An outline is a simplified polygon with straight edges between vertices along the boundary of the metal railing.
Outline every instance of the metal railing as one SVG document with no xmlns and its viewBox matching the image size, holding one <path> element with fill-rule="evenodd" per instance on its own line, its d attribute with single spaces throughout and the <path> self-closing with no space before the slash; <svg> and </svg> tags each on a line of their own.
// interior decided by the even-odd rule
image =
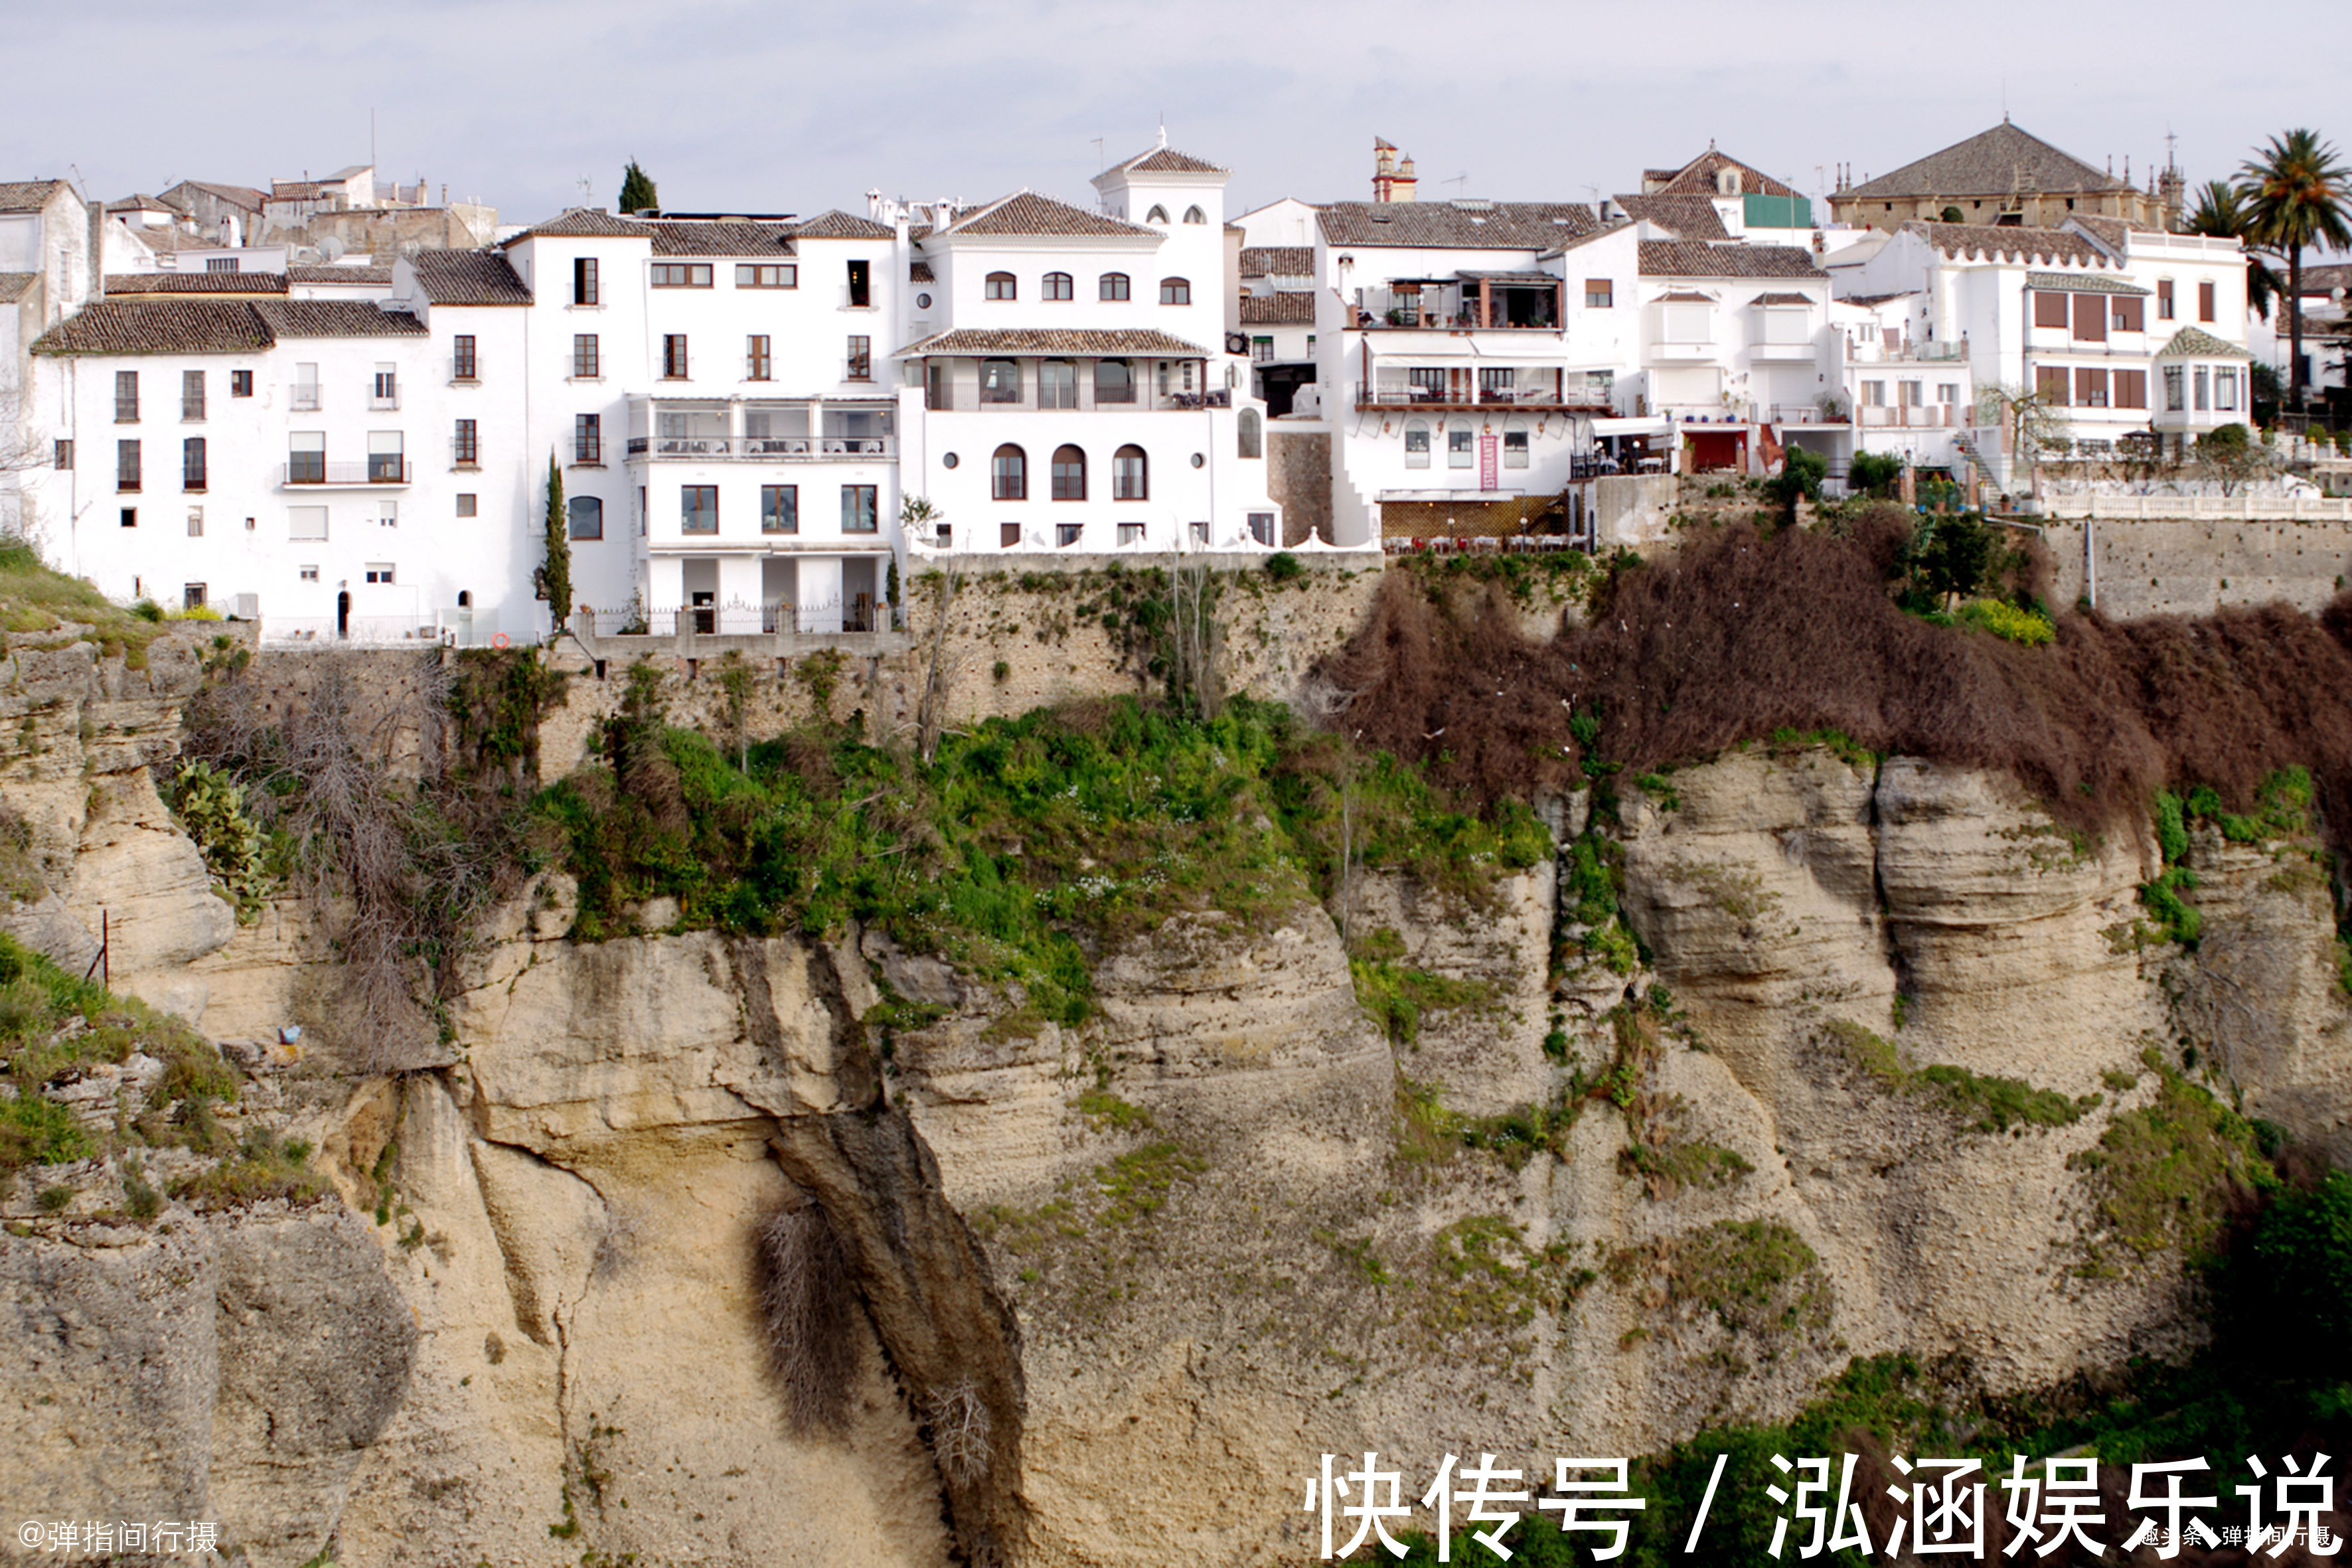
<svg viewBox="0 0 2352 1568">
<path fill-rule="evenodd" d="M 846 598 L 804 603 L 772 601 L 755 604 L 734 599 L 726 603 L 656 608 L 635 606 L 590 610 L 583 628 L 593 637 L 667 638 L 680 636 L 829 635 L 881 631 L 896 614 L 871 595 L 860 594 Z"/>
<path fill-rule="evenodd" d="M 318 411 L 321 405 L 320 386 L 310 384 L 294 384 L 289 387 L 289 409 L 294 411 Z"/>
<path fill-rule="evenodd" d="M 313 463 L 288 462 L 284 469 L 284 486 L 364 486 L 405 485 L 412 481 L 411 467 L 403 457 L 373 457 L 363 463 Z"/>
<path fill-rule="evenodd" d="M 636 436 L 627 438 L 627 456 L 645 457 L 767 460 L 784 458 L 887 458 L 896 455 L 895 437 L 732 437 L 718 436 L 652 437 Z"/>
<path fill-rule="evenodd" d="M 1847 351 L 1847 363 L 1860 364 L 1927 363 L 1955 363 L 1965 359 L 1969 353 L 1966 337 L 1958 341 L 1934 341 L 1900 343 L 1891 350 L 1881 342 L 1850 342 Z"/>
<path fill-rule="evenodd" d="M 268 616 L 261 616 L 259 640 L 263 646 L 286 647 L 415 646 L 445 641 L 442 626 L 411 616 L 349 616 L 340 622 L 333 616 L 306 617 Z"/>
</svg>

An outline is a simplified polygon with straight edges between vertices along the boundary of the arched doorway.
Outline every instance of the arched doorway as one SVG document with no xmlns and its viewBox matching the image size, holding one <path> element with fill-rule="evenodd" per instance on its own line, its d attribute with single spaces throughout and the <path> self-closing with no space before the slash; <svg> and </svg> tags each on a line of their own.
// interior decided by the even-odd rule
<svg viewBox="0 0 2352 1568">
<path fill-rule="evenodd" d="M 348 638 L 351 606 L 351 596 L 348 590 L 339 591 L 337 598 L 336 636 L 339 640 Z"/>
</svg>

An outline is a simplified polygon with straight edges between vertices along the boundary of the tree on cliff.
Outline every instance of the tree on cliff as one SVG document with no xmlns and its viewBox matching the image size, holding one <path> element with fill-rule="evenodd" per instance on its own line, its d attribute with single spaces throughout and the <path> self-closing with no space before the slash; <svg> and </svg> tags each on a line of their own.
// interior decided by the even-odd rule
<svg viewBox="0 0 2352 1568">
<path fill-rule="evenodd" d="M 622 215 L 658 209 L 656 184 L 642 169 L 633 157 L 625 167 L 618 199 L 617 209 Z"/>
<path fill-rule="evenodd" d="M 541 589 L 549 605 L 554 629 L 564 628 L 572 607 L 571 561 L 568 540 L 566 507 L 561 472 L 553 455 L 550 457 L 545 520 L 545 558 L 541 572 Z"/>
<path fill-rule="evenodd" d="M 2277 136 L 2242 166 L 2240 190 L 2248 220 L 2248 236 L 2286 261 L 2290 350 L 2288 409 L 2300 411 L 2305 384 L 2301 301 L 2304 247 L 2323 244 L 2340 250 L 2352 248 L 2352 171 L 2339 159 L 2335 148 L 2308 129 L 2296 129 Z"/>
</svg>

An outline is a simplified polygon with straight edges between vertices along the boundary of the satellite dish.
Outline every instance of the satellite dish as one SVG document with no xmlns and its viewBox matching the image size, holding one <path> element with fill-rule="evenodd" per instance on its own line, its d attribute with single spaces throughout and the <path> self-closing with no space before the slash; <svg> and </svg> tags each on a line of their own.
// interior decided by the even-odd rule
<svg viewBox="0 0 2352 1568">
<path fill-rule="evenodd" d="M 344 242 L 339 237 L 331 236 L 320 242 L 319 251 L 323 260 L 331 265 L 340 260 L 345 253 L 346 247 Z"/>
</svg>

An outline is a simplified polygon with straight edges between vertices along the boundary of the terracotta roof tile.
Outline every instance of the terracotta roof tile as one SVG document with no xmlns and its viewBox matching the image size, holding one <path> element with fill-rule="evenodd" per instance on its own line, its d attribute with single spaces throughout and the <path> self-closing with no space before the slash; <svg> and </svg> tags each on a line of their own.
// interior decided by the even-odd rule
<svg viewBox="0 0 2352 1568">
<path fill-rule="evenodd" d="M 2015 226 L 1958 225 L 1914 221 L 1903 225 L 1904 229 L 1923 233 L 1935 248 L 1955 258 L 2045 262 L 2078 261 L 2086 265 L 2110 266 L 2110 258 L 2086 236 L 2070 231 Z"/>
<path fill-rule="evenodd" d="M 504 243 L 511 245 L 522 239 L 539 237 L 651 237 L 652 226 L 645 222 L 614 216 L 602 209 L 574 207 L 556 217 L 533 226 Z"/>
<path fill-rule="evenodd" d="M 1156 330 L 1010 329 L 955 329 L 908 346 L 899 355 L 1008 355 L 1066 354 L 1078 356 L 1145 356 L 1210 358 L 1210 351 Z"/>
<path fill-rule="evenodd" d="M 1448 201 L 1422 203 L 1336 203 L 1321 211 L 1318 222 L 1327 241 L 1330 244 L 1414 247 L 1531 249 L 1546 250 L 1601 230 L 1602 225 L 1591 206 L 1579 204 Z"/>
<path fill-rule="evenodd" d="M 794 238 L 817 238 L 885 239 L 896 237 L 894 228 L 835 208 L 793 226 L 791 231 Z"/>
<path fill-rule="evenodd" d="M 1790 292 L 1767 292 L 1757 296 L 1749 302 L 1754 305 L 1771 306 L 1808 306 L 1817 302 L 1811 297 L 1801 293 Z"/>
<path fill-rule="evenodd" d="M 234 272 L 173 272 L 107 274 L 104 289 L 109 297 L 151 295 L 284 295 L 288 287 L 288 273 L 274 271 Z"/>
<path fill-rule="evenodd" d="M 526 305 L 531 302 L 532 293 L 503 255 L 488 250 L 425 249 L 409 258 L 419 288 L 429 303 L 436 305 Z"/>
<path fill-rule="evenodd" d="M 982 207 L 941 231 L 936 238 L 946 239 L 966 237 L 1031 236 L 1095 236 L 1159 237 L 1157 230 L 1099 215 L 1024 190 Z"/>
<path fill-rule="evenodd" d="M 1938 196 L 2007 197 L 2015 192 L 2074 190 L 2101 191 L 2129 189 L 2124 183 L 2005 121 L 1987 131 L 1836 195 L 1840 200 Z"/>
<path fill-rule="evenodd" d="M 1648 221 L 1672 231 L 1677 238 L 1688 241 L 1725 241 L 1730 238 L 1711 199 L 1703 195 L 1625 194 L 1613 198 L 1617 205 L 1631 218 Z"/>
<path fill-rule="evenodd" d="M 384 311 L 370 300 L 256 300 L 249 307 L 276 338 L 326 338 L 425 336 L 428 331 L 415 316 L 405 311 Z"/>
<path fill-rule="evenodd" d="M 2029 289 L 2060 291 L 2088 292 L 2131 296 L 2148 296 L 2151 289 L 2118 279 L 2096 275 L 2036 272 L 2028 271 L 2025 283 Z"/>
<path fill-rule="evenodd" d="M 1753 167 L 1712 148 L 1669 175 L 1657 195 L 1672 196 L 1684 195 L 1711 196 L 1718 192 L 1717 174 L 1727 167 L 1741 173 L 1741 193 L 1792 197 L 1800 194 Z"/>
<path fill-rule="evenodd" d="M 170 298 L 96 301 L 44 334 L 31 345 L 32 353 L 60 354 L 133 354 L 256 352 L 269 347 L 275 340 L 248 300 Z"/>
<path fill-rule="evenodd" d="M 23 182 L 0 182 L 0 212 L 18 213 L 39 211 L 64 182 L 57 180 Z"/>
<path fill-rule="evenodd" d="M 1712 246 L 1685 241 L 1640 243 L 1639 269 L 1643 277 L 1759 278 L 1803 278 L 1827 280 L 1827 275 L 1817 267 L 1811 252 L 1801 247 L 1737 244 Z"/>
<path fill-rule="evenodd" d="M 14 303 L 21 300 L 30 290 L 38 279 L 38 274 L 28 272 L 0 272 L 0 303 Z"/>
<path fill-rule="evenodd" d="M 1134 173 L 1178 173 L 1230 174 L 1230 170 L 1165 146 L 1159 146 L 1129 158 L 1113 166 L 1113 170 Z"/>
<path fill-rule="evenodd" d="M 1240 302 L 1240 321 L 1242 325 L 1313 325 L 1317 318 L 1317 300 L 1315 294 L 1306 291 L 1291 291 L 1269 295 L 1244 296 Z"/>
<path fill-rule="evenodd" d="M 909 261 L 908 279 L 909 283 L 930 283 L 936 280 L 932 268 L 927 260 L 917 259 Z"/>
<path fill-rule="evenodd" d="M 661 256 L 789 257 L 796 254 L 792 243 L 793 226 L 785 224 L 748 222 L 656 220 L 653 224 L 653 255 Z"/>
<path fill-rule="evenodd" d="M 2154 357 L 2158 359 L 2186 358 L 2220 358 L 2248 359 L 2252 357 L 2247 350 L 2221 340 L 2195 326 L 2182 328 Z"/>
<path fill-rule="evenodd" d="M 1240 251 L 1239 272 L 1242 277 L 1310 277 L 1314 275 L 1314 254 L 1312 247 L 1245 247 Z"/>
<path fill-rule="evenodd" d="M 285 269 L 289 282 L 308 285 L 388 285 L 392 279 L 392 269 L 389 266 L 290 265 Z"/>
</svg>

